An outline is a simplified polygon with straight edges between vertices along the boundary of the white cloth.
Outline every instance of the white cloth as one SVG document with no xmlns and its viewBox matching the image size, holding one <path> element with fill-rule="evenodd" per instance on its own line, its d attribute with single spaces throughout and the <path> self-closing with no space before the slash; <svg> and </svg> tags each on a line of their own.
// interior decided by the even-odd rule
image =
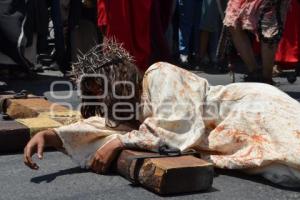
<svg viewBox="0 0 300 200">
<path fill-rule="evenodd" d="M 58 128 L 54 129 L 62 141 L 65 152 L 78 164 L 83 168 L 89 168 L 91 160 L 94 154 L 100 147 L 105 145 L 105 144 L 118 136 L 118 135 L 126 133 L 131 130 L 124 126 L 119 127 L 118 130 L 109 128 L 110 127 L 105 126 L 105 119 L 98 117 L 92 117 L 86 120 L 82 120 L 76 123 Z"/>
<path fill-rule="evenodd" d="M 88 167 L 89 160 L 97 149 L 108 141 L 104 136 L 110 135 L 109 138 L 118 136 L 126 147 L 156 151 L 161 143 L 164 143 L 182 150 L 195 149 L 202 153 L 204 158 L 214 163 L 216 167 L 230 169 L 241 169 L 250 173 L 261 174 L 270 180 L 279 183 L 283 177 L 275 170 L 267 171 L 268 167 L 284 166 L 288 169 L 292 169 L 293 173 L 287 173 L 300 183 L 299 179 L 300 161 L 300 104 L 286 94 L 274 87 L 269 85 L 256 83 L 237 83 L 224 86 L 210 86 L 206 80 L 192 73 L 167 63 L 156 63 L 149 68 L 145 74 L 143 81 L 142 106 L 140 120 L 142 124 L 138 130 L 133 130 L 129 132 L 107 129 L 102 118 L 96 117 L 91 120 L 83 121 L 74 126 L 76 130 L 72 130 L 72 126 L 57 128 L 56 132 L 60 135 L 68 153 L 83 166 Z M 92 140 L 86 139 L 86 132 Z M 81 135 L 79 139 L 78 129 Z"/>
</svg>

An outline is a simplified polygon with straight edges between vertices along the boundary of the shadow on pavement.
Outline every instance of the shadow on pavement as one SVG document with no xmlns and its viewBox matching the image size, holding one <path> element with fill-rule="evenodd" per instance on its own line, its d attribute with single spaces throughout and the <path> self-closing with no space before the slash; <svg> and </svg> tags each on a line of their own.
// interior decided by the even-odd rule
<svg viewBox="0 0 300 200">
<path fill-rule="evenodd" d="M 176 197 L 185 196 L 185 197 L 190 195 L 201 194 L 206 194 L 216 192 L 220 191 L 219 190 L 213 187 L 212 186 L 209 190 L 196 192 L 185 193 L 181 193 L 169 195 L 162 195 L 155 193 L 157 195 L 161 197 Z M 142 187 L 142 186 L 135 184 L 131 183 L 130 186 L 133 188 L 138 188 Z M 142 188 L 144 189 L 152 193 L 154 192 L 146 188 Z"/>
<path fill-rule="evenodd" d="M 267 185 L 278 189 L 290 191 L 299 192 L 300 187 L 296 188 L 284 187 L 271 182 L 267 180 L 260 176 L 256 175 L 248 175 L 244 173 L 237 170 L 231 170 L 215 169 L 216 173 L 220 175 L 224 175 L 234 177 L 240 179 L 247 180 L 265 185 Z"/>
<path fill-rule="evenodd" d="M 32 178 L 30 181 L 37 184 L 41 184 L 39 183 L 46 181 L 44 182 L 49 183 L 53 181 L 58 177 L 68 175 L 75 174 L 86 173 L 90 173 L 89 171 L 82 169 L 78 167 L 74 167 L 76 168 L 64 169 L 66 170 L 61 170 L 57 172 L 45 175 Z"/>
<path fill-rule="evenodd" d="M 191 193 L 183 193 L 171 195 L 160 195 L 158 196 L 170 198 L 171 197 L 182 197 L 180 196 L 184 197 L 182 196 L 186 197 L 190 195 L 201 194 L 205 194 L 212 193 L 220 191 L 219 190 L 213 187 L 212 188 L 208 189 L 210 190 L 197 192 Z"/>
</svg>

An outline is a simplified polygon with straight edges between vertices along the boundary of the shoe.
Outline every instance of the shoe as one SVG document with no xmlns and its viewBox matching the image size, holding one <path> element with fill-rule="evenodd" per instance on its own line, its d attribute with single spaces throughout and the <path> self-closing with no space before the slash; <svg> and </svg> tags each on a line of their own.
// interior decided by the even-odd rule
<svg viewBox="0 0 300 200">
<path fill-rule="evenodd" d="M 244 77 L 244 81 L 247 82 L 263 82 L 262 69 L 256 69 L 255 71 L 251 72 L 250 72 L 246 75 Z"/>
<path fill-rule="evenodd" d="M 277 87 L 280 86 L 280 82 L 277 82 L 272 79 L 273 78 L 269 79 L 264 78 L 264 80 L 263 78 L 261 82 L 267 84 Z"/>
<path fill-rule="evenodd" d="M 244 82 L 262 82 L 262 80 L 261 75 L 254 73 L 250 73 L 244 76 Z"/>
<path fill-rule="evenodd" d="M 36 73 L 40 73 L 44 72 L 43 66 L 40 64 L 36 64 L 36 66 L 35 64 L 32 70 L 32 71 Z"/>
<path fill-rule="evenodd" d="M 186 69 L 189 69 L 189 59 L 188 55 L 186 55 L 180 54 L 179 59 L 179 65 Z"/>
<path fill-rule="evenodd" d="M 44 66 L 43 69 L 46 70 L 56 71 L 60 70 L 60 66 L 56 63 L 58 62 L 56 62 L 52 63 L 52 64 L 48 66 Z"/>
<path fill-rule="evenodd" d="M 280 69 L 278 65 L 275 65 L 273 68 L 272 76 L 274 77 L 278 77 L 283 73 L 281 69 Z"/>
<path fill-rule="evenodd" d="M 6 91 L 8 88 L 7 84 L 4 82 L 0 81 L 0 92 Z"/>
<path fill-rule="evenodd" d="M 186 55 L 180 54 L 180 62 L 183 63 L 187 64 L 188 62 L 188 55 Z"/>
<path fill-rule="evenodd" d="M 201 63 L 201 59 L 197 54 L 193 54 L 190 59 L 191 66 L 191 70 L 196 71 L 202 71 L 204 69 L 202 64 Z"/>
</svg>

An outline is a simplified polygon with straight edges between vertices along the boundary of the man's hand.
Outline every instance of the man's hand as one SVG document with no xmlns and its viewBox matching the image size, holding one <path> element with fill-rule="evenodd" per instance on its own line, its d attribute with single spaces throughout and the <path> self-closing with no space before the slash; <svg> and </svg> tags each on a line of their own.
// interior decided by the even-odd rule
<svg viewBox="0 0 300 200">
<path fill-rule="evenodd" d="M 106 173 L 112 162 L 116 157 L 121 150 L 123 149 L 123 145 L 121 141 L 117 138 L 110 141 L 110 142 L 106 144 L 98 150 L 96 152 L 94 157 L 92 161 L 91 168 L 94 172 L 99 173 Z"/>
<path fill-rule="evenodd" d="M 47 131 L 42 131 L 38 133 L 29 141 L 24 150 L 24 164 L 31 168 L 32 169 L 36 170 L 39 168 L 37 164 L 32 161 L 32 157 L 36 152 L 37 154 L 39 159 L 42 159 L 45 146 L 49 146 L 57 148 L 61 148 L 62 146 L 62 142 L 55 132 L 53 131 L 55 130 L 45 130 Z"/>
</svg>

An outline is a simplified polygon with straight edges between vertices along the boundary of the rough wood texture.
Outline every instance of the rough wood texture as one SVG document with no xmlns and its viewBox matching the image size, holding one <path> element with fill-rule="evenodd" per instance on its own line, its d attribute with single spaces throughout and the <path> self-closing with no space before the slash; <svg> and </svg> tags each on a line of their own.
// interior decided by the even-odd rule
<svg viewBox="0 0 300 200">
<path fill-rule="evenodd" d="M 6 114 L 10 116 L 13 119 L 21 119 L 38 117 L 40 113 L 47 112 L 64 112 L 68 111 L 68 109 L 60 105 L 52 103 L 44 99 L 40 98 L 31 98 L 27 99 L 8 99 L 6 102 L 5 108 Z"/>
<path fill-rule="evenodd" d="M 25 126 L 15 121 L 0 121 L 0 153 L 12 152 L 19 151 L 23 150 L 30 137 L 30 129 Z"/>
<path fill-rule="evenodd" d="M 50 118 L 43 117 L 39 117 L 37 118 L 33 118 L 21 119 L 17 119 L 16 121 L 25 126 L 29 128 L 31 138 L 34 134 L 35 134 L 39 132 L 40 131 L 46 130 L 50 128 L 56 128 L 62 126 L 62 124 Z"/>
<path fill-rule="evenodd" d="M 142 165 L 139 170 L 138 175 L 138 180 L 140 184 L 150 190 L 160 194 L 167 195 L 179 193 L 183 193 L 204 191 L 210 189 L 212 185 L 214 173 L 212 164 L 200 159 L 193 156 L 184 156 L 180 157 L 153 158 L 145 159 Z M 126 150 L 122 152 L 117 161 L 117 169 L 120 174 L 126 178 L 133 178 L 136 164 L 136 161 L 131 162 L 129 158 L 133 156 L 142 155 L 148 155 L 152 153 L 139 152 L 135 151 Z"/>
<path fill-rule="evenodd" d="M 66 111 L 60 111 L 48 112 L 44 112 L 39 114 L 38 118 L 49 118 L 54 120 L 62 124 L 63 125 L 68 125 L 77 122 L 81 119 L 81 113 L 78 111 L 68 110 Z"/>
</svg>

